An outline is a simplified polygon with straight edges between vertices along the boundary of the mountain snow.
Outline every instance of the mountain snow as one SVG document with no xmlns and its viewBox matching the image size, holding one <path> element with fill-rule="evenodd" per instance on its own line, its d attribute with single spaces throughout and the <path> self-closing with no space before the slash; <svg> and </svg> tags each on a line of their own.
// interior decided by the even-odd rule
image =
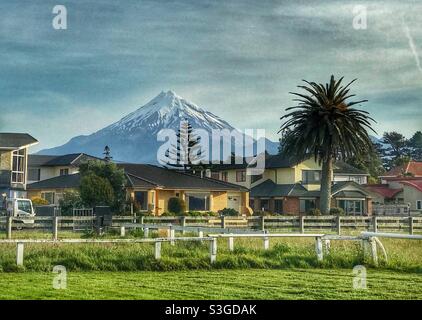
<svg viewBox="0 0 422 320">
<path fill-rule="evenodd" d="M 108 145 L 115 160 L 142 163 L 156 163 L 156 151 L 163 142 L 157 142 L 157 133 L 163 129 L 172 129 L 177 132 L 180 126 L 180 122 L 187 120 L 193 129 L 206 129 L 209 133 L 213 129 L 220 129 L 237 130 L 227 122 L 217 116 L 182 98 L 172 91 L 163 91 L 149 102 L 116 122 L 88 136 L 78 136 L 73 138 L 64 145 L 54 148 L 40 151 L 39 154 L 50 154 L 54 155 L 78 152 L 82 152 L 101 157 L 105 145 Z M 277 153 L 278 143 L 265 139 L 266 148 L 269 153 Z"/>
</svg>

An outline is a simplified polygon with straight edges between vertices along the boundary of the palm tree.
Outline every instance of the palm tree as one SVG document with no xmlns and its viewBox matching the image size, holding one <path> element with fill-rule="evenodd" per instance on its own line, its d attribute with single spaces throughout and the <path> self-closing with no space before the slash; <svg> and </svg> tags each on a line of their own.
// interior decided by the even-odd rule
<svg viewBox="0 0 422 320">
<path fill-rule="evenodd" d="M 296 161 L 300 162 L 314 156 L 315 160 L 322 164 L 321 190 L 320 197 L 320 209 L 323 214 L 329 214 L 331 198 L 331 180 L 334 162 L 338 159 L 345 160 L 352 157 L 360 157 L 372 150 L 373 145 L 366 129 L 374 131 L 371 127 L 371 121 L 376 121 L 369 117 L 368 112 L 352 108 L 352 106 L 360 103 L 367 102 L 367 100 L 348 102 L 347 100 L 355 95 L 349 93 L 349 87 L 356 79 L 344 86 L 341 85 L 343 77 L 336 81 L 332 75 L 330 81 L 325 85 L 303 80 L 308 86 L 297 86 L 308 92 L 303 94 L 291 92 L 297 98 L 293 99 L 298 105 L 285 109 L 290 112 L 280 118 L 284 122 L 279 132 L 285 133 L 283 145 L 283 152 Z"/>
</svg>

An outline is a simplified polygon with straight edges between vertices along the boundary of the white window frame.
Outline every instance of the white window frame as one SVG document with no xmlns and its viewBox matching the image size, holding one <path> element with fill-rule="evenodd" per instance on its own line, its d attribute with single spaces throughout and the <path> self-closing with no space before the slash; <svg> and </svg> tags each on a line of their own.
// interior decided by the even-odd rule
<svg viewBox="0 0 422 320">
<path fill-rule="evenodd" d="M 26 154 L 26 150 L 24 149 L 20 149 L 12 152 L 12 162 L 11 179 L 11 183 L 16 184 L 25 184 L 25 166 L 26 166 L 25 162 Z M 19 169 L 19 164 L 21 160 L 22 162 L 22 171 L 18 170 L 14 170 L 15 168 L 14 169 L 15 158 L 17 158 L 17 169 Z M 13 179 L 14 175 L 16 175 L 16 177 L 22 176 L 22 179 Z M 23 151 L 23 154 L 20 154 L 21 151 Z"/>
</svg>

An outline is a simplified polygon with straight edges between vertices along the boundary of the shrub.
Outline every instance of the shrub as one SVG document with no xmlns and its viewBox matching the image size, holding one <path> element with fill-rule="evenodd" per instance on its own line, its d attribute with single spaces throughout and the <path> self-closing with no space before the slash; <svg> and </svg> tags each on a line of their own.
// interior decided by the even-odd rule
<svg viewBox="0 0 422 320">
<path fill-rule="evenodd" d="M 274 215 L 270 212 L 266 211 L 254 211 L 253 214 L 255 216 L 269 216 Z"/>
<path fill-rule="evenodd" d="M 239 214 L 239 212 L 234 209 L 230 208 L 225 208 L 223 209 L 218 211 L 219 214 L 223 216 L 238 216 Z"/>
<path fill-rule="evenodd" d="M 185 201 L 181 199 L 176 197 L 173 197 L 169 199 L 168 204 L 168 208 L 169 212 L 178 215 L 182 215 L 185 213 L 186 209 Z"/>
<path fill-rule="evenodd" d="M 321 213 L 320 209 L 316 209 L 318 208 L 315 209 L 311 209 L 308 213 L 309 215 L 314 216 L 321 216 L 322 213 Z"/>
<path fill-rule="evenodd" d="M 343 209 L 342 208 L 334 207 L 330 209 L 330 215 L 344 215 L 345 213 Z"/>
<path fill-rule="evenodd" d="M 91 173 L 81 178 L 80 192 L 81 198 L 84 204 L 92 207 L 105 205 L 108 206 L 112 206 L 115 200 L 114 196 L 114 192 L 110 182 L 106 179 L 96 175 L 96 174 Z"/>
<path fill-rule="evenodd" d="M 50 203 L 46 200 L 40 197 L 34 197 L 32 198 L 31 199 L 31 200 L 34 206 L 50 205 L 48 204 Z"/>
<path fill-rule="evenodd" d="M 79 192 L 75 191 L 68 191 L 63 194 L 63 198 L 59 201 L 60 206 L 62 215 L 71 215 L 72 213 L 72 209 L 75 208 L 81 208 L 83 207 L 83 203 L 81 198 Z"/>
</svg>

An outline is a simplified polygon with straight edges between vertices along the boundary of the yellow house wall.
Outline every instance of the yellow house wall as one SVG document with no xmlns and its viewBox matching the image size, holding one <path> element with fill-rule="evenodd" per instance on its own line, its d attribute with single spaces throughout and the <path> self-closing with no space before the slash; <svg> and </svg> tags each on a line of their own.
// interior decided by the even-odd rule
<svg viewBox="0 0 422 320">
<path fill-rule="evenodd" d="M 223 209 L 227 207 L 227 192 L 218 192 L 216 191 L 211 193 L 212 197 L 211 204 L 211 211 L 216 212 Z"/>
</svg>

